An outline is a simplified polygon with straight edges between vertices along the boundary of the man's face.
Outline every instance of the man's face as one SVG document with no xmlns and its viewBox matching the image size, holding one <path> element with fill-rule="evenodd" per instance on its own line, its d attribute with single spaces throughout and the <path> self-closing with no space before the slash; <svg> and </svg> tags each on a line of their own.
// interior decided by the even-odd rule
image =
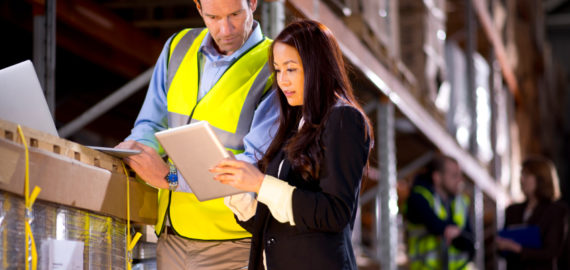
<svg viewBox="0 0 570 270">
<path fill-rule="evenodd" d="M 201 5 L 198 5 L 198 9 L 217 46 L 218 51 L 225 55 L 231 55 L 240 48 L 247 40 L 252 30 L 253 20 L 253 14 L 257 5 L 257 0 L 201 0 Z"/>
<path fill-rule="evenodd" d="M 456 163 L 452 161 L 446 160 L 444 164 L 444 170 L 440 173 L 441 177 L 441 183 L 443 191 L 453 196 L 458 195 L 462 188 L 463 179 L 460 168 Z"/>
</svg>

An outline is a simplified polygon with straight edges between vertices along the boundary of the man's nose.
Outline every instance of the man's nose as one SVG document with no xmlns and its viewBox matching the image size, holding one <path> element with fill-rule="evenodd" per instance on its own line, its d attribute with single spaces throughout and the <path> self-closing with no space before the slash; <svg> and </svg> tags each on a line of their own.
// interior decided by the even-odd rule
<svg viewBox="0 0 570 270">
<path fill-rule="evenodd" d="M 231 24 L 230 20 L 227 16 L 226 18 L 223 18 L 220 23 L 220 31 L 222 35 L 228 35 L 232 33 L 233 29 L 232 25 Z"/>
</svg>

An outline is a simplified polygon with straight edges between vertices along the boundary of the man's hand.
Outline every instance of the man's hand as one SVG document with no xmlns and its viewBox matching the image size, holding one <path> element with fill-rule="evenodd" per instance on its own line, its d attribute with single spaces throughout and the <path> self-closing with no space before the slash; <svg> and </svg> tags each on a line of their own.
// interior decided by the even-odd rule
<svg viewBox="0 0 570 270">
<path fill-rule="evenodd" d="M 154 149 L 138 142 L 130 140 L 119 144 L 114 148 L 126 149 L 141 150 L 140 154 L 133 155 L 123 158 L 123 161 L 128 165 L 148 184 L 158 188 L 168 189 L 168 183 L 164 177 L 169 173 L 169 167 L 162 159 Z"/>
<path fill-rule="evenodd" d="M 453 225 L 449 225 L 445 227 L 444 234 L 444 238 L 447 244 L 450 245 L 453 240 L 461 234 L 461 231 L 457 226 Z"/>
</svg>

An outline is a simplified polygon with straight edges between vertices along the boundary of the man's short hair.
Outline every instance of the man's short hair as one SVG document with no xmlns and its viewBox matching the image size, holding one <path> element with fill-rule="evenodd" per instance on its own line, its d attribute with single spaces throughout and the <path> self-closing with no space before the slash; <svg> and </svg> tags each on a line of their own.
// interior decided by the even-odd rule
<svg viewBox="0 0 570 270">
<path fill-rule="evenodd" d="M 199 0 L 194 0 L 195 4 L 202 6 L 201 5 L 201 1 Z M 245 0 L 249 3 L 250 3 L 250 0 Z"/>
<path fill-rule="evenodd" d="M 426 170 L 427 175 L 431 178 L 431 175 L 435 172 L 443 173 L 445 169 L 445 161 L 449 161 L 455 164 L 458 164 L 457 160 L 449 156 L 441 154 L 436 154 L 432 159 L 427 165 L 427 172 Z"/>
</svg>

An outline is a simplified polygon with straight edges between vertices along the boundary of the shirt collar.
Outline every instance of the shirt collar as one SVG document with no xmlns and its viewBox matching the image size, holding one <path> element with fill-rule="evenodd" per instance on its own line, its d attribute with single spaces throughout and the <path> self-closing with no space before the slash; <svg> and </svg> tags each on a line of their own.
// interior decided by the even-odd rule
<svg viewBox="0 0 570 270">
<path fill-rule="evenodd" d="M 249 37 L 242 47 L 241 47 L 229 57 L 233 59 L 238 57 L 245 52 L 258 43 L 264 39 L 261 29 L 258 22 L 254 20 L 253 23 L 253 30 Z M 214 42 L 211 36 L 209 31 L 208 31 L 200 46 L 199 51 L 204 54 L 214 57 L 224 58 L 228 57 L 219 53 L 214 46 Z"/>
</svg>

